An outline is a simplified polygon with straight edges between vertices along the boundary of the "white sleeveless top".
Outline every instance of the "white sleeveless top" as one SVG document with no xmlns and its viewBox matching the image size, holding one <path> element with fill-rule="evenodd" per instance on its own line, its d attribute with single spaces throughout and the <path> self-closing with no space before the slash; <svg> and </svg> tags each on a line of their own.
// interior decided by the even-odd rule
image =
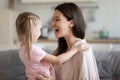
<svg viewBox="0 0 120 80">
<path fill-rule="evenodd" d="M 91 47 L 90 48 L 88 51 L 85 51 L 79 52 L 73 56 L 70 60 L 61 65 L 55 65 L 56 77 L 57 79 L 55 80 L 99 80 L 98 70 L 97 67 L 95 58 Z M 86 42 L 86 40 L 82 40 L 77 42 L 71 47 L 73 47 L 79 45 L 83 42 Z"/>
</svg>

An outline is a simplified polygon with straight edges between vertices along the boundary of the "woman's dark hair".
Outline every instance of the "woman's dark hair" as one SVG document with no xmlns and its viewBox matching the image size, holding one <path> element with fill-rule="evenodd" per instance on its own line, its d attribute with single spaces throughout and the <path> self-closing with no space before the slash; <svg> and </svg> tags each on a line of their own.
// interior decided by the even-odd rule
<svg viewBox="0 0 120 80">
<path fill-rule="evenodd" d="M 55 8 L 55 10 L 59 10 L 67 19 L 68 21 L 73 20 L 74 22 L 74 26 L 72 30 L 74 36 L 81 39 L 84 39 L 85 35 L 85 24 L 81 9 L 75 4 L 73 3 L 63 3 L 59 5 Z M 57 54 L 54 55 L 58 55 L 66 51 L 67 47 L 67 44 L 64 38 L 63 37 L 58 39 L 58 43 Z"/>
</svg>

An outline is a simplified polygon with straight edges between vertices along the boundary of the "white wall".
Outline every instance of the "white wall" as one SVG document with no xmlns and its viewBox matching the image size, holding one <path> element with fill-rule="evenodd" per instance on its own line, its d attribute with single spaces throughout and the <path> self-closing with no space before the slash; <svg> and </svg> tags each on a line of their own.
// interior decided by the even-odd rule
<svg viewBox="0 0 120 80">
<path fill-rule="evenodd" d="M 0 8 L 7 8 L 8 6 L 8 0 L 0 0 Z"/>
<path fill-rule="evenodd" d="M 111 37 L 116 37 L 120 38 L 120 30 L 119 32 L 120 28 L 120 8 L 119 10 L 120 4 L 120 0 L 98 0 L 98 5 L 99 7 L 96 11 L 95 16 L 95 20 L 97 20 L 93 23 L 90 23 L 88 29 L 87 28 L 88 32 L 94 31 L 92 30 L 97 30 L 97 31 L 103 27 L 104 26 L 109 30 L 110 36 Z M 90 36 L 94 36 L 92 35 L 94 34 L 90 35 Z"/>
<path fill-rule="evenodd" d="M 0 50 L 3 50 L 15 48 L 14 43 L 14 41 L 16 37 L 15 34 L 16 36 L 15 29 L 15 23 L 14 25 L 15 21 L 15 18 L 16 12 L 12 11 L 14 10 L 6 9 L 7 8 L 3 9 L 4 8 L 0 9 L 1 13 L 0 11 Z"/>
<path fill-rule="evenodd" d="M 35 13 L 41 17 L 43 24 L 44 25 L 45 25 L 50 21 L 53 14 L 53 12 L 52 5 L 48 4 L 24 4 L 26 3 L 21 4 L 21 2 L 17 0 L 15 2 L 15 10 L 19 12 L 30 11 Z"/>
<path fill-rule="evenodd" d="M 119 10 L 120 5 L 118 4 L 120 4 L 120 0 L 97 0 L 98 8 L 99 9 L 96 9 L 93 18 L 94 16 L 94 22 L 88 22 L 87 24 L 87 28 L 86 32 L 87 32 L 86 36 L 89 38 L 92 38 L 96 36 L 97 35 L 92 32 L 96 32 L 99 31 L 104 25 L 109 31 L 110 37 L 116 37 L 120 38 L 120 30 L 119 32 L 120 28 L 120 21 L 119 23 L 120 19 L 119 21 L 120 17 L 120 8 Z M 43 26 L 44 25 L 48 26 L 48 24 L 50 21 L 53 14 L 54 9 L 53 8 L 58 4 L 48 4 L 50 3 L 44 4 L 21 4 L 21 2 L 20 2 L 21 0 L 13 0 L 15 1 L 14 8 L 15 12 L 18 12 L 15 14 L 26 11 L 30 11 L 35 13 L 39 15 L 41 18 L 43 22 Z M 8 7 L 8 0 L 0 0 L 0 8 L 7 9 Z M 11 36 L 16 36 L 15 31 L 16 30 L 13 30 L 14 34 Z M 84 14 L 86 15 L 87 14 L 84 10 Z M 15 16 L 14 18 L 16 18 L 16 14 Z M 14 20 L 16 19 L 12 19 Z M 14 22 L 16 21 L 12 21 Z M 15 23 L 11 23 L 13 24 Z M 13 27 L 15 27 L 14 25 Z M 97 36 L 98 38 L 98 35 Z"/>
<path fill-rule="evenodd" d="M 11 10 L 0 9 L 1 13 L 0 11 L 0 29 L 1 27 L 0 31 L 1 35 L 0 33 L 0 44 L 3 45 L 8 45 L 12 44 L 12 35 L 11 37 L 12 33 L 11 31 L 12 27 L 12 14 L 13 14 Z"/>
<path fill-rule="evenodd" d="M 91 32 L 95 30 L 96 31 L 100 30 L 103 26 L 106 26 L 110 33 L 110 36 L 115 37 L 120 37 L 119 33 L 120 34 L 119 28 L 120 24 L 119 20 L 120 18 L 120 8 L 119 10 L 120 5 L 118 4 L 120 4 L 120 0 L 97 0 L 98 4 L 98 10 L 97 8 L 94 14 L 94 17 L 95 21 L 93 22 L 87 23 L 87 36 L 89 32 L 89 36 L 88 37 L 92 36 L 90 37 L 92 37 L 95 35 Z M 51 19 L 51 18 L 53 14 L 54 9 L 52 8 L 58 4 L 19 4 L 21 3 L 20 1 L 22 0 L 15 0 L 15 4 L 14 9 L 19 12 L 27 11 L 31 11 L 39 15 L 41 18 L 43 22 L 43 25 L 47 25 Z M 8 0 L 0 0 L 0 8 L 7 8 L 8 6 Z"/>
<path fill-rule="evenodd" d="M 104 25 L 109 31 L 110 38 L 111 37 L 119 37 L 120 39 L 120 34 L 119 36 L 120 32 L 119 30 L 120 22 L 119 23 L 120 15 L 120 8 L 119 10 L 120 4 L 119 6 L 120 0 L 97 0 L 98 8 L 98 10 L 97 8 L 94 14 L 94 20 L 96 21 L 92 22 L 88 22 L 87 25 L 88 26 L 87 29 L 87 35 L 85 35 L 89 38 L 96 36 L 97 35 L 92 32 L 97 31 L 99 31 Z M 45 4 L 20 4 L 20 2 L 21 1 L 17 0 L 15 2 L 15 10 L 19 12 L 27 11 L 31 11 L 39 15 L 40 16 L 41 16 L 43 23 L 43 25 L 47 25 L 51 19 L 51 18 L 53 14 L 54 9 L 52 8 L 58 4 L 47 4 L 49 3 Z M 85 12 L 84 14 L 86 14 Z"/>
</svg>

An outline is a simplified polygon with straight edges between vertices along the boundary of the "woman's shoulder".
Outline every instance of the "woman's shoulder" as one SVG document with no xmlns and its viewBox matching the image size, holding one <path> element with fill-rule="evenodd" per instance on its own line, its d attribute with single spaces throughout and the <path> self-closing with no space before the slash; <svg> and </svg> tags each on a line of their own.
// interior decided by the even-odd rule
<svg viewBox="0 0 120 80">
<path fill-rule="evenodd" d="M 85 39 L 80 39 L 74 43 L 73 45 L 74 46 L 72 47 L 77 46 L 83 43 L 87 43 Z"/>
<path fill-rule="evenodd" d="M 92 48 L 90 44 L 86 42 L 88 41 L 84 40 L 86 39 L 82 39 L 78 41 L 72 46 L 74 47 L 82 44 L 83 45 L 88 45 L 89 49 L 83 52 L 93 51 L 92 50 Z"/>
</svg>

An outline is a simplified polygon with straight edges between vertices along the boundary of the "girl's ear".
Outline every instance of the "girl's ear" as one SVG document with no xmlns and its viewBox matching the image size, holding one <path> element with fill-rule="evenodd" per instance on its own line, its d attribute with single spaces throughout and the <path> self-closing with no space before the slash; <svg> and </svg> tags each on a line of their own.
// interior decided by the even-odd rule
<svg viewBox="0 0 120 80">
<path fill-rule="evenodd" d="M 73 27 L 74 25 L 74 20 L 70 20 L 70 27 Z"/>
</svg>

